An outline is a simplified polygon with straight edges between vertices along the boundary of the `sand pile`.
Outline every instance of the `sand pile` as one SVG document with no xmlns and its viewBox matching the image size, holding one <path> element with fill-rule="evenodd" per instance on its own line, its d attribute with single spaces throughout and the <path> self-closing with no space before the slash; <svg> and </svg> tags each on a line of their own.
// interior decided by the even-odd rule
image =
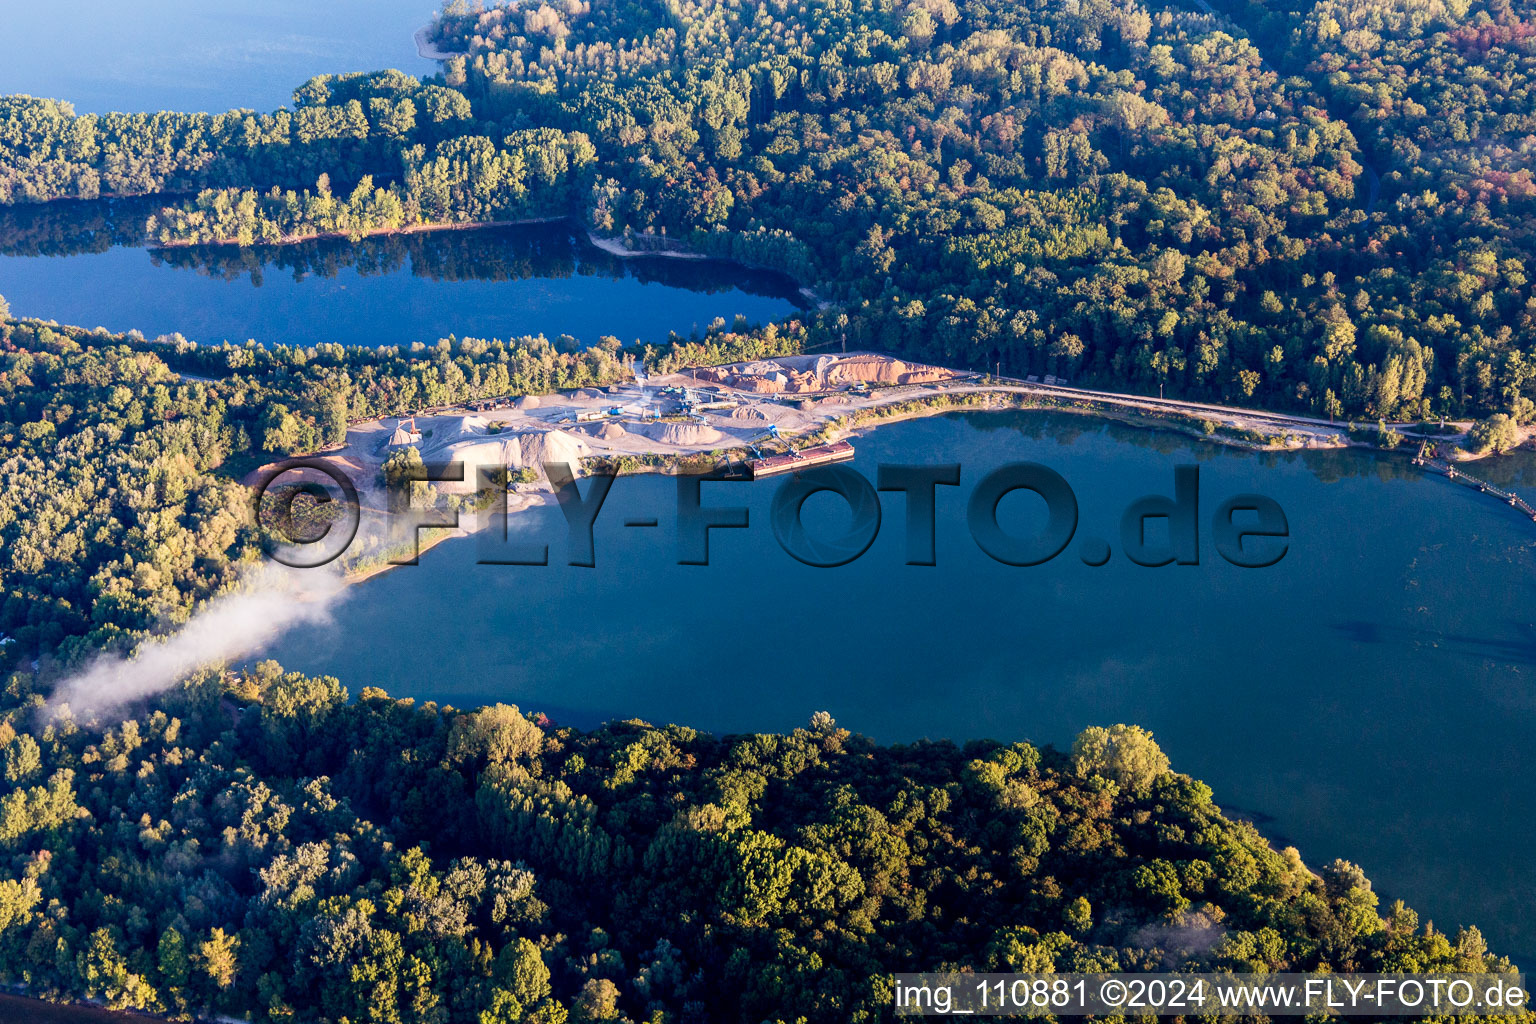
<svg viewBox="0 0 1536 1024">
<path fill-rule="evenodd" d="M 455 440 L 485 436 L 488 432 L 489 420 L 480 416 L 465 416 L 460 420 L 457 428 Z"/>
<path fill-rule="evenodd" d="M 783 390 L 787 393 L 801 393 L 821 390 L 823 386 L 821 379 L 813 373 L 794 371 L 790 371 L 788 382 Z"/>
<path fill-rule="evenodd" d="M 730 382 L 733 376 L 732 372 L 727 368 L 715 367 L 697 369 L 695 373 L 696 379 L 702 382 L 719 384 Z"/>
<path fill-rule="evenodd" d="M 821 371 L 823 364 L 830 365 L 831 357 L 822 357 L 813 363 L 804 359 L 799 361 L 802 369 L 792 368 L 787 362 L 760 360 L 746 364 L 728 377 L 728 381 L 733 387 L 759 394 L 804 393 L 822 390 L 825 386 Z M 708 379 L 719 380 L 718 371 Z"/>
<path fill-rule="evenodd" d="M 489 472 L 506 467 L 503 441 L 481 440 L 477 442 L 454 445 L 449 447 L 439 455 L 433 456 L 433 461 L 441 460 L 463 463 L 463 481 L 442 481 L 431 484 L 445 494 L 470 494 L 478 489 L 479 473 L 481 469 Z"/>
<path fill-rule="evenodd" d="M 606 441 L 618 441 L 628 436 L 628 431 L 618 423 L 610 422 L 600 427 L 602 428 L 596 434 Z"/>
<path fill-rule="evenodd" d="M 537 396 L 523 396 L 515 401 L 514 407 L 519 410 L 528 410 L 540 408 L 541 402 Z"/>
<path fill-rule="evenodd" d="M 744 406 L 739 406 L 730 413 L 731 418 L 737 420 L 764 421 L 769 418 L 756 406 Z"/>
<path fill-rule="evenodd" d="M 777 394 L 783 392 L 787 381 L 782 374 L 766 377 L 734 377 L 734 386 L 742 390 L 760 394 Z"/>
<path fill-rule="evenodd" d="M 580 459 L 592 455 L 592 450 L 586 442 L 559 429 L 540 432 L 525 432 L 503 443 L 506 456 L 506 465 L 514 469 L 533 468 L 544 479 L 543 462 L 565 463 L 571 466 L 574 472 L 579 472 Z"/>
<path fill-rule="evenodd" d="M 651 439 L 670 444 L 681 445 L 711 444 L 720 441 L 724 435 L 719 431 L 705 424 L 691 423 L 656 423 L 644 425 L 640 432 Z"/>
<path fill-rule="evenodd" d="M 416 446 L 423 457 L 429 461 L 446 461 L 456 459 L 460 447 L 484 441 L 489 433 L 489 421 L 481 416 L 465 416 L 456 423 L 442 424 L 434 428 L 432 437 L 425 437 Z"/>
<path fill-rule="evenodd" d="M 827 381 L 836 384 L 859 382 L 898 383 L 901 375 L 915 369 L 900 361 L 878 356 L 859 356 L 838 360 L 827 369 Z"/>
<path fill-rule="evenodd" d="M 865 355 L 839 359 L 824 367 L 818 359 L 818 369 L 830 384 L 862 382 L 893 384 L 911 384 L 947 380 L 951 375 L 943 369 L 927 365 L 907 363 L 903 361 L 875 355 Z"/>
</svg>

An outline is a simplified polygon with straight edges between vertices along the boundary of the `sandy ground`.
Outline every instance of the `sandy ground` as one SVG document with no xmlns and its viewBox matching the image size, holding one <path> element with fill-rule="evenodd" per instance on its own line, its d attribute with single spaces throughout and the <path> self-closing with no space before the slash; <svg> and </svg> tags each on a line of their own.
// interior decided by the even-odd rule
<svg viewBox="0 0 1536 1024">
<path fill-rule="evenodd" d="M 490 409 L 460 407 L 423 411 L 413 418 L 422 438 L 414 445 L 428 464 L 457 461 L 466 464 L 465 482 L 436 484 L 443 494 L 468 494 L 475 490 L 474 466 L 537 466 L 545 460 L 575 462 L 594 457 L 663 457 L 711 456 L 721 462 L 742 460 L 747 446 L 755 443 L 767 451 L 782 450 L 782 442 L 767 437 L 770 425 L 791 439 L 823 429 L 836 419 L 833 436 L 850 436 L 879 425 L 954 408 L 921 402 L 944 395 L 967 396 L 980 405 L 1010 406 L 1020 396 L 1052 399 L 1071 412 L 1133 418 L 1177 414 L 1278 438 L 1285 448 L 1333 448 L 1351 445 L 1345 424 L 1242 408 L 1150 398 L 1011 380 L 906 364 L 906 368 L 943 374 L 942 380 L 919 384 L 875 385 L 862 392 L 829 381 L 823 390 L 794 394 L 763 394 L 727 383 L 706 383 L 712 376 L 753 385 L 767 362 L 802 381 L 829 357 L 805 355 L 716 368 L 703 368 L 611 386 L 563 392 Z M 347 443 L 316 455 L 354 479 L 365 510 L 360 542 L 377 550 L 385 538 L 380 466 L 395 449 L 389 442 L 400 420 L 359 422 L 348 431 Z M 509 512 L 554 501 L 547 481 L 515 487 Z M 433 530 L 422 535 L 421 548 L 483 526 L 490 518 L 464 511 L 457 530 Z M 674 413 L 684 387 L 698 403 L 723 405 L 685 417 Z M 862 412 L 912 402 L 900 412 L 850 425 Z M 892 361 L 876 353 L 850 353 L 837 359 Z M 354 574 L 361 579 L 391 567 L 383 564 Z M 1440 439 L 1445 451 L 1457 440 L 1449 436 Z"/>
<path fill-rule="evenodd" d="M 465 56 L 463 53 L 442 50 L 429 40 L 429 36 L 435 25 L 430 24 L 417 30 L 413 37 L 419 54 L 423 59 L 432 60 L 446 60 L 456 56 Z"/>
<path fill-rule="evenodd" d="M 942 382 L 872 387 L 866 394 L 839 387 L 806 394 L 759 394 L 723 383 L 704 383 L 699 378 L 709 367 L 602 388 L 589 388 L 538 397 L 537 407 L 474 409 L 462 407 L 424 411 L 414 418 L 422 437 L 416 446 L 427 462 L 444 462 L 488 444 L 555 431 L 580 441 L 583 456 L 675 456 L 740 450 L 753 441 L 774 445 L 764 437 L 771 424 L 790 437 L 818 430 L 832 420 L 889 405 L 945 395 L 1021 395 L 1083 403 L 1088 411 L 1166 414 L 1174 413 L 1287 439 L 1286 447 L 1339 447 L 1348 444 L 1345 423 L 1231 407 L 1150 398 L 984 377 L 955 370 Z M 357 476 L 372 476 L 391 451 L 387 442 L 398 420 L 358 423 L 349 430 L 347 445 L 323 454 Z M 691 422 L 675 415 L 653 420 L 647 415 L 670 405 L 675 396 L 663 389 L 684 387 L 707 402 L 731 403 L 729 408 L 698 412 Z M 819 357 L 807 355 L 771 360 L 788 370 L 809 370 Z M 662 440 L 663 436 L 687 435 L 695 423 L 706 440 Z M 852 433 L 897 419 L 889 417 L 861 425 Z M 741 370 L 748 364 L 729 364 L 728 370 Z"/>
<path fill-rule="evenodd" d="M 612 237 L 604 237 L 588 232 L 588 241 L 596 248 L 622 259 L 641 258 L 663 258 L 696 261 L 710 259 L 705 254 L 681 249 L 646 250 L 633 250 L 626 248 L 620 238 Z"/>
</svg>

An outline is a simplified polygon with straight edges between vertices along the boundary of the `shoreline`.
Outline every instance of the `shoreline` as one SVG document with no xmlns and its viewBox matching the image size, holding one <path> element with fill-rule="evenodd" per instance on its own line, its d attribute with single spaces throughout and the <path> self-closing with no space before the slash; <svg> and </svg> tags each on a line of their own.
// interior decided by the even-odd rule
<svg viewBox="0 0 1536 1024">
<path fill-rule="evenodd" d="M 626 248 L 618 236 L 602 237 L 588 230 L 587 239 L 591 245 L 620 259 L 647 258 L 664 258 L 691 261 L 708 260 L 713 258 L 705 254 L 685 249 L 666 249 L 651 251 L 639 251 Z"/>
<path fill-rule="evenodd" d="M 622 236 L 601 236 L 588 229 L 585 236 L 591 245 L 621 260 L 653 258 L 664 258 L 688 261 L 710 261 L 733 264 L 750 270 L 781 275 L 795 284 L 797 295 L 819 312 L 831 309 L 835 304 L 824 299 L 813 289 L 793 276 L 777 268 L 751 263 L 731 257 L 714 256 L 684 247 L 675 249 L 649 250 L 635 250 L 627 248 L 622 244 Z"/>
<path fill-rule="evenodd" d="M 419 28 L 413 35 L 418 54 L 421 58 L 429 60 L 443 61 L 456 57 L 468 56 L 468 53 L 442 50 L 428 38 L 437 24 L 433 22 Z"/>
<path fill-rule="evenodd" d="M 1351 436 L 1351 422 L 1335 423 L 1282 413 L 1030 383 L 1005 378 L 995 381 L 965 380 L 963 376 L 937 391 L 934 384 L 894 386 L 877 390 L 850 407 L 842 407 L 836 398 L 822 398 L 830 406 L 798 431 L 784 435 L 799 444 L 824 443 L 869 433 L 885 425 L 952 413 L 1022 412 L 1065 413 L 1116 423 L 1131 429 L 1175 434 L 1194 442 L 1205 442 L 1249 452 L 1275 454 L 1353 449 L 1380 455 L 1412 456 L 1415 446 L 1406 439 L 1418 436 L 1404 432 L 1405 442 L 1392 449 Z M 668 451 L 604 451 L 582 459 L 585 474 L 600 469 L 624 475 L 679 475 L 707 466 L 728 466 L 747 459 L 747 445 Z M 421 554 L 451 538 L 471 535 L 484 528 L 489 518 L 476 514 L 474 523 L 436 529 L 420 539 Z M 525 492 L 509 515 L 548 503 L 552 497 L 541 484 L 536 492 Z M 398 566 L 386 562 L 346 576 L 346 584 L 363 582 Z M 1469 462 L 1494 454 L 1458 453 Z M 444 409 L 444 415 L 468 415 L 467 409 Z"/>
<path fill-rule="evenodd" d="M 552 224 L 566 222 L 593 247 L 620 260 L 661 258 L 689 262 L 709 262 L 734 265 L 749 270 L 780 275 L 794 286 L 796 295 L 818 313 L 833 308 L 834 303 L 824 299 L 813 289 L 784 271 L 723 256 L 715 256 L 687 249 L 638 251 L 625 248 L 617 237 L 602 237 L 584 228 L 579 216 L 567 213 L 502 220 L 457 222 L 430 222 L 392 228 L 375 228 L 356 233 L 343 231 L 311 232 L 243 243 L 234 237 L 206 241 L 178 240 L 163 242 L 145 238 L 145 248 L 150 252 L 180 249 L 221 248 L 262 249 L 324 240 L 357 242 L 365 238 L 392 237 L 451 231 L 467 231 Z"/>
<path fill-rule="evenodd" d="M 568 215 L 553 215 L 507 220 L 463 222 L 435 222 L 392 228 L 376 228 L 357 233 L 339 231 L 315 232 L 297 235 L 285 235 L 273 240 L 261 240 L 245 243 L 229 238 L 207 241 L 178 240 L 167 242 L 150 241 L 146 248 L 152 251 L 186 248 L 213 247 L 255 248 L 288 245 L 320 240 L 342 240 L 355 241 L 363 238 L 393 236 L 452 231 L 465 231 L 555 223 L 570 220 Z"/>
<path fill-rule="evenodd" d="M 1238 437 L 1206 433 L 1198 428 L 1199 417 L 1189 414 L 1157 415 L 1146 410 L 1118 406 L 1097 407 L 1081 402 L 1031 401 L 1032 392 L 1000 386 L 980 387 L 955 394 L 920 395 L 862 408 L 866 418 L 836 415 L 817 428 L 795 436 L 796 441 L 824 443 L 843 438 L 863 436 L 883 426 L 954 413 L 1062 413 L 1109 421 L 1136 430 L 1177 434 L 1194 442 L 1207 442 L 1252 453 L 1285 454 L 1310 451 L 1337 451 L 1353 449 L 1381 456 L 1410 456 L 1410 452 L 1385 449 L 1350 439 L 1341 429 L 1342 444 L 1281 446 L 1263 445 Z M 718 450 L 727 466 L 733 462 L 728 453 L 746 454 L 743 447 L 633 456 L 645 460 L 629 469 L 615 469 L 618 475 L 654 475 L 677 476 L 684 465 Z M 471 537 L 490 525 L 490 516 L 475 511 L 472 524 L 448 528 L 434 528 L 419 541 L 418 558 L 448 540 Z M 402 566 L 387 562 L 356 573 L 343 574 L 344 587 L 360 584 Z M 523 502 L 507 511 L 509 516 L 548 504 L 554 496 L 542 490 L 521 495 Z M 595 464 L 612 463 L 616 457 L 601 455 L 582 460 L 582 471 L 589 471 Z M 896 406 L 908 406 L 883 415 L 879 411 Z"/>
<path fill-rule="evenodd" d="M 492 517 L 489 508 L 469 511 L 460 510 L 460 523 L 456 526 L 425 527 L 418 533 L 417 552 L 418 561 L 435 547 L 450 540 L 474 536 L 491 525 Z M 341 581 L 344 588 L 360 584 L 398 569 L 412 567 L 410 563 L 394 563 L 387 560 L 363 569 L 342 571 Z M 530 509 L 546 505 L 553 499 L 552 495 L 541 492 L 529 492 L 509 491 L 508 517 L 515 516 Z M 380 554 L 387 554 L 387 549 Z"/>
</svg>

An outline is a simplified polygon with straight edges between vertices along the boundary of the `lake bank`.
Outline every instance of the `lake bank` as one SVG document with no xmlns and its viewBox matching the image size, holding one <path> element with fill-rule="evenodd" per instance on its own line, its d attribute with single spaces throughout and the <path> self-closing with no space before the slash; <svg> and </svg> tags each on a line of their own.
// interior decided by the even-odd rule
<svg viewBox="0 0 1536 1024">
<path fill-rule="evenodd" d="M 433 222 L 390 228 L 379 228 L 356 232 L 333 231 L 281 236 L 275 239 L 264 239 L 247 242 L 231 238 L 201 241 L 186 240 L 164 241 L 149 241 L 145 246 L 152 251 L 205 247 L 229 247 L 248 248 L 291 245 L 317 241 L 344 240 L 355 243 L 367 238 L 384 238 L 450 231 L 468 231 L 561 223 L 572 220 L 567 214 L 507 220 L 460 222 Z"/>
<path fill-rule="evenodd" d="M 961 465 L 961 487 L 936 489 L 936 567 L 908 567 L 901 496 L 881 496 L 886 521 L 864 556 L 835 570 L 802 566 L 779 546 L 769 510 L 785 480 L 704 483 L 703 506 L 748 509 L 746 529 L 710 531 L 709 566 L 678 565 L 675 479 L 644 473 L 618 477 L 595 524 L 595 568 L 567 566 L 565 517 L 550 504 L 515 515 L 519 539 L 550 545 L 548 566 L 480 565 L 487 536 L 439 545 L 417 565 L 350 590 L 328 629 L 298 628 L 261 653 L 293 670 L 338 675 L 397 695 L 470 707 L 502 700 L 537 712 L 554 703 L 580 714 L 619 714 L 725 733 L 792 730 L 816 709 L 883 743 L 938 737 L 1066 742 L 1085 725 L 1137 721 L 1216 789 L 1218 802 L 1263 810 L 1315 867 L 1344 856 L 1454 934 L 1456 924 L 1478 924 L 1495 947 L 1518 954 L 1536 947 L 1521 931 L 1525 852 L 1499 821 L 1528 813 L 1531 794 L 1496 784 L 1510 772 L 1536 771 L 1536 754 L 1514 738 L 1536 721 L 1536 708 L 1520 683 L 1536 665 L 1521 614 L 1489 619 L 1488 607 L 1521 608 L 1536 537 L 1504 508 L 1428 478 L 1400 459 L 1356 448 L 1258 451 L 1198 443 L 1194 436 L 1050 410 L 995 409 L 883 422 L 861 434 L 852 468 L 874 483 L 879 464 Z M 965 523 L 967 496 L 992 469 L 1026 459 L 1059 471 L 1078 497 L 1080 538 L 1108 537 L 1114 557 L 1100 569 L 1081 562 L 1075 545 L 1037 568 L 1004 567 L 980 552 Z M 1131 564 L 1119 541 L 1122 510 L 1141 495 L 1172 494 L 1174 465 L 1200 467 L 1201 564 L 1158 569 Z M 1261 493 L 1281 504 L 1289 521 L 1290 551 L 1275 567 L 1234 568 L 1212 552 L 1207 518 L 1224 497 Z M 830 538 L 849 528 L 844 506 L 829 496 L 803 506 L 807 531 Z M 794 670 L 742 648 L 746 616 L 765 643 L 794 637 Z M 1000 523 L 1021 536 L 1040 529 L 1027 495 L 999 506 Z M 410 629 L 382 636 L 375 625 L 409 608 Z M 334 637 L 356 633 L 369 640 L 337 649 Z M 656 519 L 659 529 L 627 529 L 628 520 Z"/>
<path fill-rule="evenodd" d="M 702 260 L 711 258 L 703 254 L 683 248 L 670 248 L 639 250 L 627 248 L 619 236 L 601 236 L 589 231 L 586 236 L 592 245 L 621 259 L 642 258 L 655 258 L 685 260 Z"/>
<path fill-rule="evenodd" d="M 793 280 L 723 262 L 620 260 L 587 244 L 584 233 L 565 220 L 498 228 L 421 231 L 360 240 L 324 239 L 278 246 L 185 246 L 151 249 L 124 244 L 125 231 L 143 208 L 75 202 L 11 217 L 18 230 L 14 247 L 0 258 L 4 294 L 17 318 L 53 319 L 120 332 L 136 329 L 149 338 L 176 333 L 204 345 L 222 341 L 403 347 L 447 337 L 506 338 L 568 334 L 589 345 L 611 335 L 626 343 L 665 343 L 673 333 L 702 333 L 712 320 L 741 316 L 754 325 L 781 320 L 803 308 Z"/>
<path fill-rule="evenodd" d="M 624 236 L 603 236 L 588 230 L 587 237 L 590 244 L 620 259 L 641 259 L 654 258 L 690 261 L 722 259 L 749 269 L 773 273 L 785 273 L 772 267 L 728 257 L 717 257 L 689 248 L 686 243 L 660 236 L 645 234 L 635 236 L 665 243 L 667 247 L 656 249 L 633 249 L 624 244 Z M 835 304 L 822 298 L 817 291 L 808 285 L 798 282 L 797 291 L 801 298 L 818 311 L 830 310 Z"/>
<path fill-rule="evenodd" d="M 413 39 L 420 57 L 429 60 L 442 61 L 457 57 L 468 56 L 463 52 L 443 50 L 430 40 L 431 34 L 436 26 L 435 22 L 419 28 L 413 35 Z"/>
<path fill-rule="evenodd" d="M 679 476 L 742 469 L 770 423 L 777 443 L 794 448 L 852 438 L 877 441 L 877 434 L 904 423 L 955 414 L 1019 415 L 1046 418 L 1063 415 L 1100 425 L 1111 424 L 1149 435 L 1150 444 L 1160 435 L 1202 448 L 1234 450 L 1258 457 L 1331 452 L 1362 452 L 1415 477 L 1437 475 L 1419 467 L 1412 448 L 1389 450 L 1339 434 L 1318 434 L 1276 445 L 1218 429 L 1190 412 L 1140 408 L 1132 395 L 1122 404 L 1064 398 L 1009 386 L 972 383 L 962 379 L 952 388 L 932 384 L 881 389 L 868 396 L 838 399 L 834 406 L 800 410 L 751 401 L 754 396 L 736 392 L 743 405 L 698 416 L 699 440 L 674 442 L 657 440 L 657 429 L 666 425 L 637 423 L 632 416 L 606 414 L 614 405 L 633 411 L 636 398 L 648 390 L 631 381 L 604 391 L 541 396 L 532 413 L 512 408 L 475 412 L 460 407 L 434 410 L 430 429 L 440 437 L 461 438 L 445 446 L 423 446 L 428 460 L 482 462 L 484 444 L 540 431 L 560 432 L 588 450 L 580 462 L 584 473 Z M 363 431 L 333 455 L 365 465 L 381 462 L 390 449 L 378 448 L 377 433 L 388 428 L 381 420 L 355 426 Z M 465 512 L 458 529 L 424 531 L 419 548 L 421 554 L 447 540 L 476 533 L 492 520 Z M 526 489 L 514 494 L 511 516 L 554 503 L 550 491 Z M 650 390 L 686 387 L 693 370 L 652 380 Z M 350 573 L 347 582 L 364 582 L 397 566 L 372 563 L 367 569 Z M 486 425 L 485 439 L 464 433 L 467 421 Z M 754 414 L 744 428 L 736 418 L 743 410 Z"/>
</svg>

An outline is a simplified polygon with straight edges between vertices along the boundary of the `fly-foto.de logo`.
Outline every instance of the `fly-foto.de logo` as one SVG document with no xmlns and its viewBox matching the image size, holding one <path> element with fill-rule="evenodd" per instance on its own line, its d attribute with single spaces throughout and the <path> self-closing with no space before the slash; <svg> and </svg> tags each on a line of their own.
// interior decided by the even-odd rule
<svg viewBox="0 0 1536 1024">
<path fill-rule="evenodd" d="M 852 467 L 835 465 L 812 468 L 787 477 L 777 484 L 767 516 L 782 551 L 806 565 L 829 568 L 851 564 L 870 550 L 882 527 L 883 500 L 902 504 L 905 517 L 905 565 L 937 565 L 937 518 L 942 489 L 961 487 L 961 465 L 880 464 L 874 482 Z M 1290 527 L 1282 507 L 1270 497 L 1252 493 L 1229 495 L 1205 509 L 1197 465 L 1174 467 L 1171 494 L 1148 494 L 1128 503 L 1119 520 L 1118 550 L 1129 562 L 1146 567 L 1200 564 L 1204 530 L 1216 555 L 1234 566 L 1257 569 L 1278 563 L 1290 548 Z M 1072 548 L 1086 566 L 1103 566 L 1112 560 L 1116 545 L 1101 537 L 1079 537 L 1079 502 L 1064 476 L 1040 463 L 1018 462 L 997 467 L 980 478 L 965 500 L 965 524 L 976 547 L 999 563 L 1022 567 L 1044 565 Z M 295 459 L 267 469 L 256 488 L 257 515 L 269 555 L 289 566 L 321 566 L 341 556 L 356 536 L 361 515 L 357 489 L 341 470 L 320 459 Z M 751 509 L 728 502 L 729 486 L 747 482 L 743 478 L 717 473 L 677 476 L 674 528 L 679 565 L 709 565 L 712 531 L 752 528 Z M 386 480 L 384 506 L 390 565 L 416 564 L 421 529 L 459 526 L 459 510 L 421 507 L 412 497 L 417 484 L 465 481 L 465 465 L 453 463 L 410 467 Z M 578 484 L 575 468 L 563 462 L 542 466 L 566 523 L 566 564 L 587 567 L 596 566 L 595 527 L 618 475 L 598 472 Z M 551 564 L 549 541 L 512 537 L 508 528 L 508 472 L 477 466 L 477 493 L 490 516 L 490 528 L 481 531 L 480 564 L 539 566 Z M 1045 523 L 1031 532 L 1009 531 L 997 514 L 1005 496 L 1026 491 L 1045 503 Z M 837 532 L 820 532 L 807 524 L 803 511 L 810 497 L 824 492 L 836 495 L 850 510 L 849 525 Z M 660 517 L 626 518 L 625 527 L 656 528 Z M 716 484 L 705 503 L 704 483 Z"/>
</svg>

